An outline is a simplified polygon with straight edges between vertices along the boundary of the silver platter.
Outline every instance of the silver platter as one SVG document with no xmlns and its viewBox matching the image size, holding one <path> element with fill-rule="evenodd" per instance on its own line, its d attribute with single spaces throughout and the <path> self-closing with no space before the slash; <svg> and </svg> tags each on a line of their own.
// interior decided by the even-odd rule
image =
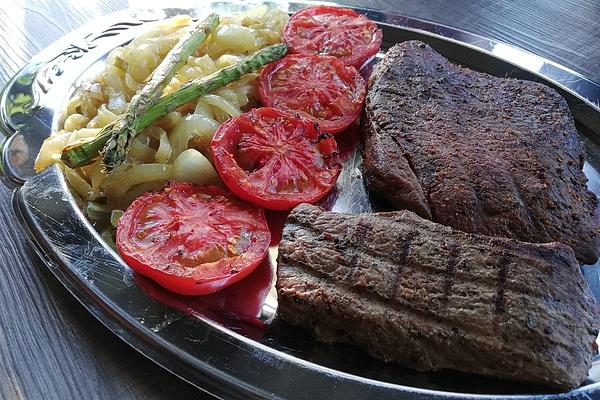
<svg viewBox="0 0 600 400">
<path fill-rule="evenodd" d="M 186 380 L 218 396 L 239 398 L 338 399 L 455 399 L 468 397 L 472 399 L 553 399 L 598 398 L 600 394 L 600 360 L 595 360 L 587 382 L 580 388 L 568 393 L 548 393 L 548 389 L 450 372 L 423 374 L 374 360 L 350 346 L 327 346 L 313 341 L 307 333 L 287 325 L 276 317 L 276 301 L 272 287 L 274 263 L 268 264 L 253 277 L 266 281 L 254 321 L 249 321 L 227 308 L 215 306 L 241 300 L 240 293 L 230 292 L 205 301 L 174 296 L 141 277 L 134 275 L 83 216 L 76 200 L 56 167 L 37 175 L 33 174 L 33 162 L 43 140 L 57 128 L 60 110 L 77 86 L 96 71 L 109 51 L 130 41 L 151 22 L 179 14 L 200 18 L 212 11 L 230 15 L 256 4 L 223 1 L 205 3 L 197 8 L 126 11 L 111 15 L 66 36 L 33 58 L 7 85 L 0 100 L 0 126 L 4 132 L 2 156 L 2 181 L 14 189 L 14 209 L 35 250 L 54 274 L 85 307 L 113 332 L 144 355 Z M 567 68 L 512 46 L 453 28 L 405 16 L 366 9 L 356 9 L 380 24 L 384 32 L 384 50 L 395 43 L 412 39 L 424 40 L 447 57 L 466 66 L 498 75 L 540 81 L 557 89 L 568 101 L 588 151 L 584 171 L 589 179 L 589 188 L 600 196 L 600 85 Z M 367 211 L 371 207 L 360 178 L 360 152 L 350 152 L 338 187 L 338 197 L 333 209 L 352 212 Z M 600 281 L 596 265 L 581 267 L 595 297 L 600 298 Z M 304 2 L 268 2 L 291 13 L 313 3 Z"/>
</svg>

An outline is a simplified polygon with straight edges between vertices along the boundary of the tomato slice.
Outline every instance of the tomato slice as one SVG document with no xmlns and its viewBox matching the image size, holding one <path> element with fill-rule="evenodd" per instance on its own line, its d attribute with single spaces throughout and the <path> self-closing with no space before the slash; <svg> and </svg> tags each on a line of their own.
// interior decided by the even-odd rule
<svg viewBox="0 0 600 400">
<path fill-rule="evenodd" d="M 284 58 L 265 67 L 262 72 L 259 79 L 259 95 L 264 105 L 284 110 L 297 112 L 319 123 L 320 129 L 324 132 L 335 134 L 347 128 L 360 114 L 366 93 L 366 82 L 354 67 L 345 65 L 334 57 L 314 55 L 289 55 Z"/>
<path fill-rule="evenodd" d="M 226 186 L 235 194 L 241 198 L 259 206 L 275 210 L 288 210 L 301 203 L 314 203 L 332 189 L 341 170 L 336 141 L 328 134 L 321 134 L 313 122 L 300 116 L 271 108 L 265 107 L 255 109 L 226 121 L 217 129 L 211 144 L 211 153 L 215 167 Z"/>
<path fill-rule="evenodd" d="M 184 183 L 172 183 L 161 192 L 144 194 L 133 202 L 119 220 L 116 237 L 117 248 L 125 262 L 135 271 L 152 279 L 162 286 L 176 293 L 186 295 L 198 295 L 212 293 L 244 278 L 261 263 L 267 252 L 270 241 L 270 233 L 262 210 L 238 199 L 225 190 L 217 187 L 206 187 Z"/>
<path fill-rule="evenodd" d="M 358 69 L 371 57 L 375 55 L 380 49 L 383 37 L 382 31 L 378 29 L 376 24 L 365 16 L 350 9 L 327 6 L 316 6 L 297 11 L 288 21 L 284 30 L 284 39 L 290 48 L 290 52 L 304 54 L 318 54 L 334 56 L 340 59 L 344 64 L 354 66 Z"/>
</svg>

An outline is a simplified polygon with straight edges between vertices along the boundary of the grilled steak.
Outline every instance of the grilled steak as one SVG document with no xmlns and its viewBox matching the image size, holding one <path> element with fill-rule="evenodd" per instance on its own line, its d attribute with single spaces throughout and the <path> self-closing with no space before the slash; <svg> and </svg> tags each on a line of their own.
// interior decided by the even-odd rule
<svg viewBox="0 0 600 400">
<path fill-rule="evenodd" d="M 364 129 L 366 133 L 364 169 L 368 187 L 400 209 L 409 209 L 423 217 L 464 231 L 541 243 L 558 241 L 572 246 L 579 262 L 591 264 L 597 261 L 600 245 L 599 226 L 596 214 L 597 199 L 586 187 L 587 180 L 582 172 L 584 152 L 566 102 L 559 94 L 549 87 L 533 82 L 495 77 L 455 65 L 423 43 L 411 40 L 391 48 L 372 76 L 365 106 Z"/>
<path fill-rule="evenodd" d="M 594 343 L 600 322 L 597 305 L 583 278 L 571 248 L 560 243 L 534 244 L 508 239 L 465 233 L 421 218 L 409 211 L 353 215 L 323 211 L 315 206 L 299 205 L 288 217 L 279 249 L 277 289 L 280 315 L 288 322 L 311 330 L 319 340 L 327 342 L 344 342 L 358 345 L 375 357 L 388 361 L 395 361 L 420 371 L 450 369 L 568 388 L 576 387 L 585 380 L 595 351 Z"/>
</svg>

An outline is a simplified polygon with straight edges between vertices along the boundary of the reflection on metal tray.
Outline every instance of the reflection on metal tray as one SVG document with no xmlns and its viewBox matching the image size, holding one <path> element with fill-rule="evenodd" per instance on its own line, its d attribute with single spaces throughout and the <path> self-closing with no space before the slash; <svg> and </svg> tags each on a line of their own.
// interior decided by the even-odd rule
<svg viewBox="0 0 600 400">
<path fill-rule="evenodd" d="M 60 108 L 79 84 L 92 74 L 110 50 L 131 40 L 149 22 L 182 13 L 200 17 L 210 12 L 231 13 L 250 7 L 239 2 L 211 2 L 198 9 L 169 9 L 118 13 L 104 19 L 97 24 L 72 33 L 38 55 L 8 83 L 0 103 L 1 126 L 6 135 L 3 151 L 3 182 L 15 187 L 14 208 L 31 242 L 54 274 L 86 308 L 116 334 L 148 357 L 185 379 L 219 396 L 246 398 L 335 399 L 407 399 L 460 398 L 468 393 L 478 398 L 499 399 L 514 394 L 541 399 L 547 389 L 452 372 L 420 373 L 371 359 L 359 350 L 349 346 L 317 344 L 306 332 L 287 325 L 276 317 L 276 298 L 273 288 L 276 248 L 271 249 L 270 256 L 248 279 L 221 292 L 205 297 L 184 297 L 173 295 L 143 277 L 134 275 L 86 221 L 59 170 L 54 168 L 38 175 L 33 174 L 32 165 L 41 143 L 56 127 Z M 451 28 L 403 16 L 360 9 L 384 29 L 384 49 L 400 41 L 419 38 L 456 62 L 497 75 L 536 80 L 557 88 L 568 101 L 588 150 L 588 157 L 584 168 L 591 190 L 600 196 L 600 86 L 572 71 L 511 46 Z M 333 206 L 334 210 L 351 212 L 370 211 L 371 205 L 362 182 L 360 153 L 355 145 L 349 147 Z M 572 398 L 600 396 L 600 361 L 596 360 L 586 384 L 577 390 L 544 398 Z M 595 295 L 600 297 L 600 283 L 596 266 L 584 266 L 583 271 Z M 301 2 L 270 3 L 292 13 L 308 4 Z M 283 223 L 284 214 L 272 213 L 271 220 L 275 225 Z M 357 142 L 357 132 L 347 132 L 345 142 Z"/>
</svg>

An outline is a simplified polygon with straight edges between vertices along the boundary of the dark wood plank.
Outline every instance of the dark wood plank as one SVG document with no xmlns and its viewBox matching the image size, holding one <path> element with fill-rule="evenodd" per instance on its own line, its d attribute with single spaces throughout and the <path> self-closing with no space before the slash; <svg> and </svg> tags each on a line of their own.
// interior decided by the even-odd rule
<svg viewBox="0 0 600 400">
<path fill-rule="evenodd" d="M 597 43 L 600 39 L 600 2 L 596 0 L 514 0 L 510 1 L 438 0 L 411 1 L 383 0 L 375 0 L 370 2 L 358 0 L 341 0 L 342 3 L 383 9 L 448 25 L 512 44 L 575 70 L 597 82 L 600 82 L 600 47 Z"/>
<path fill-rule="evenodd" d="M 208 398 L 202 392 L 160 368 L 119 340 L 90 315 L 51 275 L 26 242 L 11 209 L 9 190 L 0 186 L 0 328 L 0 399 L 75 398 L 114 399 L 197 399 Z M 410 0 L 399 2 L 395 0 L 343 0 L 345 4 L 376 8 L 401 13 L 450 25 L 513 44 L 567 66 L 595 80 L 600 82 L 600 23 L 600 3 L 596 0 L 520 0 L 500 2 L 492 0 Z M 0 85 L 4 84 L 29 58 L 66 33 L 101 16 L 128 7 L 147 7 L 146 1 L 102 0 L 83 2 L 72 0 L 24 0 L 20 2 L 0 2 Z"/>
</svg>

